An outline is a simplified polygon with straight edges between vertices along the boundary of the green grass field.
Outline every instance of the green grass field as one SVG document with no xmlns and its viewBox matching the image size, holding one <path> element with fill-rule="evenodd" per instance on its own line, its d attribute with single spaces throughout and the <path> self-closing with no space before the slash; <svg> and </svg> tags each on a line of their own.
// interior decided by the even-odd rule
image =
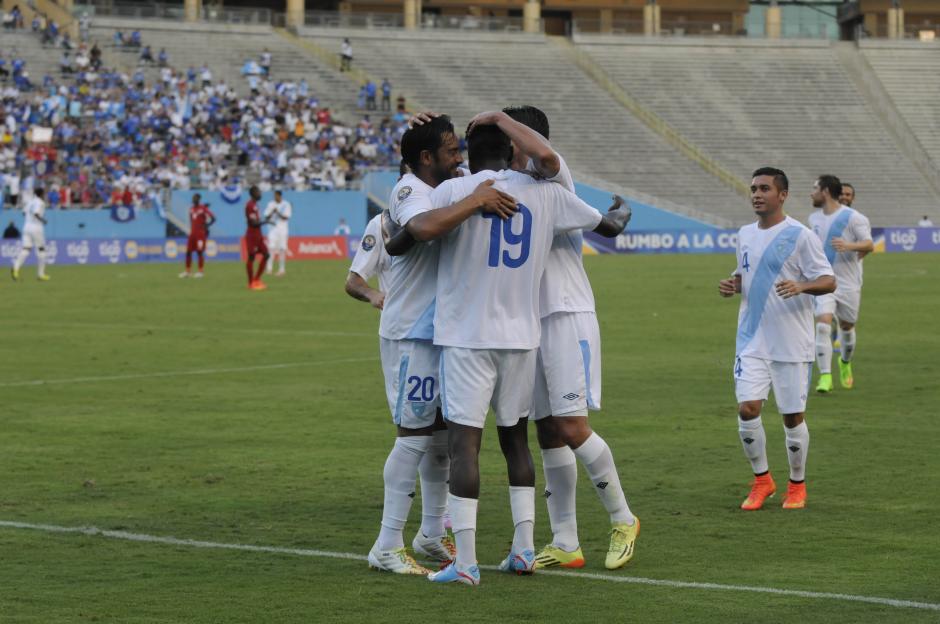
<svg viewBox="0 0 940 624">
<path fill-rule="evenodd" d="M 242 552 L 0 526 L 0 622 L 385 622 L 389 621 L 644 622 L 939 622 L 938 610 L 717 588 L 609 582 L 607 577 L 750 586 L 940 603 L 939 419 L 940 339 L 934 325 L 940 304 L 937 255 L 878 255 L 868 260 L 856 360 L 856 389 L 810 399 L 807 418 L 812 438 L 808 467 L 809 502 L 806 511 L 782 511 L 779 497 L 759 513 L 739 511 L 751 475 L 738 440 L 731 372 L 737 303 L 718 298 L 716 284 L 734 265 L 730 256 L 588 257 L 603 336 L 604 410 L 591 419 L 614 451 L 628 499 L 644 524 L 634 561 L 617 573 L 603 569 L 607 519 L 585 479 L 578 493 L 581 536 L 591 578 L 547 574 L 514 578 L 485 569 L 481 587 L 433 586 L 425 580 L 369 572 L 364 561 L 268 552 Z M 30 267 L 22 283 L 0 282 L 0 521 L 109 529 L 198 540 L 366 555 L 377 533 L 382 503 L 382 467 L 394 435 L 380 382 L 376 311 L 342 293 L 347 262 L 292 263 L 286 279 L 270 279 L 267 293 L 247 291 L 241 264 L 213 264 L 202 281 L 178 280 L 176 266 L 51 267 L 52 283 L 37 283 Z M 504 466 L 492 428 L 484 438 L 478 553 L 482 564 L 497 564 L 512 535 Z M 771 467 L 782 484 L 787 476 L 782 426 L 772 400 L 764 413 Z M 535 542 L 549 541 L 547 515 L 539 498 Z M 409 543 L 418 521 L 405 528 Z"/>
</svg>

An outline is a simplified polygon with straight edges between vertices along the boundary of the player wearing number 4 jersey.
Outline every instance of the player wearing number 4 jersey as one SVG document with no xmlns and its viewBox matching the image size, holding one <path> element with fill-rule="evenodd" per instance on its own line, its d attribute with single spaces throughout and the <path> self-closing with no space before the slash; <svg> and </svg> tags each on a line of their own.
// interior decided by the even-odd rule
<svg viewBox="0 0 940 624">
<path fill-rule="evenodd" d="M 368 556 L 370 566 L 375 569 L 404 574 L 428 574 L 428 570 L 414 561 L 405 549 L 403 533 L 414 494 L 417 476 L 421 475 L 422 524 L 412 543 L 416 553 L 442 562 L 453 559 L 454 547 L 444 528 L 449 468 L 446 431 L 439 413 L 439 348 L 432 343 L 438 261 L 440 245 L 432 242 L 413 245 L 406 252 L 391 259 L 387 273 L 387 286 L 380 326 L 380 350 L 388 402 L 397 431 L 397 438 L 384 467 L 385 496 L 380 533 Z M 406 173 L 392 190 L 389 201 L 390 225 L 410 226 L 414 218 L 431 210 L 430 194 L 434 187 L 453 176 L 462 159 L 453 126 L 445 116 L 409 130 L 402 138 L 401 149 L 403 159 L 413 173 Z M 513 204 L 510 198 L 489 187 L 483 187 L 450 208 L 459 215 L 500 206 L 509 211 Z M 411 238 L 405 230 L 401 235 Z"/>
<path fill-rule="evenodd" d="M 538 354 L 532 417 L 535 419 L 545 478 L 545 497 L 554 539 L 537 554 L 536 568 L 559 566 L 577 569 L 585 564 L 578 537 L 575 496 L 578 460 L 583 464 L 611 522 L 610 542 L 605 564 L 608 569 L 623 567 L 634 556 L 639 524 L 627 503 L 610 449 L 602 437 L 593 431 L 588 421 L 588 410 L 599 410 L 601 401 L 601 344 L 593 294 L 582 260 L 582 231 L 560 233 L 553 239 L 540 286 L 539 302 L 542 330 Z M 559 184 L 571 192 L 576 191 L 568 166 L 549 144 L 549 124 L 544 112 L 530 105 L 478 115 L 473 122 L 494 122 L 511 137 L 514 149 L 513 168 Z"/>
<path fill-rule="evenodd" d="M 772 388 L 779 411 L 783 416 L 790 471 L 790 479 L 783 507 L 789 509 L 804 508 L 806 500 L 805 469 L 810 436 L 804 418 L 813 357 L 813 300 L 809 295 L 822 295 L 835 291 L 836 281 L 818 238 L 806 227 L 783 213 L 783 206 L 788 194 L 788 179 L 781 170 L 767 167 L 754 172 L 751 187 L 751 201 L 758 222 L 742 227 L 738 234 L 737 266 L 731 278 L 719 281 L 719 294 L 725 298 L 741 293 L 733 373 L 738 404 L 740 439 L 755 476 L 750 493 L 740 508 L 747 510 L 759 510 L 767 498 L 775 493 L 776 487 L 769 470 L 765 446 L 765 434 L 760 415 L 763 404 Z"/>
<path fill-rule="evenodd" d="M 441 402 L 448 429 L 452 467 L 448 502 L 457 546 L 456 561 L 428 578 L 433 582 L 457 582 L 476 586 L 480 580 L 475 547 L 476 520 L 480 485 L 478 458 L 486 414 L 491 407 L 495 414 L 501 448 L 507 462 L 510 504 L 514 527 L 512 546 L 500 569 L 522 575 L 535 570 L 534 537 L 534 467 L 527 443 L 526 426 L 530 409 L 541 328 L 539 320 L 539 285 L 554 235 L 587 227 L 612 237 L 622 232 L 630 214 L 618 208 L 604 216 L 557 184 L 537 181 L 533 177 L 508 169 L 513 156 L 510 138 L 495 125 L 476 124 L 470 128 L 467 139 L 472 175 L 443 183 L 431 194 L 434 207 L 447 206 L 469 194 L 479 184 L 489 181 L 515 198 L 517 211 L 507 220 L 496 215 L 471 213 L 442 238 L 434 319 L 434 344 L 441 346 Z M 435 210 L 425 218 L 433 218 L 444 210 Z"/>
<path fill-rule="evenodd" d="M 856 344 L 855 329 L 860 306 L 862 279 L 862 257 L 874 249 L 869 221 L 863 214 L 839 202 L 844 195 L 849 202 L 854 196 L 853 188 L 850 195 L 844 192 L 846 186 L 836 176 L 824 175 L 816 179 L 811 196 L 814 207 L 819 209 L 809 216 L 810 227 L 821 240 L 827 258 L 833 267 L 838 283 L 835 293 L 817 297 L 815 301 L 816 329 L 816 359 L 820 374 L 816 390 L 822 393 L 830 392 L 833 388 L 831 371 L 832 347 L 830 326 L 834 315 L 838 322 L 841 351 L 839 362 L 841 386 L 849 390 L 854 384 L 851 363 Z"/>
</svg>

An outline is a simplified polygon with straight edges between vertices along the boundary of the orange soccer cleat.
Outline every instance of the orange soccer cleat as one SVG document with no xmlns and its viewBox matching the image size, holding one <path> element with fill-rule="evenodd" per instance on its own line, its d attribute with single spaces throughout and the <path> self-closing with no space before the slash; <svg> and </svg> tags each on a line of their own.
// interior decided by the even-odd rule
<svg viewBox="0 0 940 624">
<path fill-rule="evenodd" d="M 250 289 L 255 290 L 266 290 L 267 288 L 266 284 L 260 280 L 254 280 L 249 286 Z"/>
<path fill-rule="evenodd" d="M 794 483 L 792 481 L 788 483 L 788 487 L 786 497 L 782 505 L 783 509 L 803 509 L 805 506 L 807 496 L 805 482 Z"/>
<path fill-rule="evenodd" d="M 766 499 L 773 496 L 776 490 L 775 484 L 770 473 L 768 472 L 762 475 L 755 476 L 751 486 L 751 490 L 747 498 L 741 505 L 741 510 L 756 510 L 761 509 Z"/>
</svg>

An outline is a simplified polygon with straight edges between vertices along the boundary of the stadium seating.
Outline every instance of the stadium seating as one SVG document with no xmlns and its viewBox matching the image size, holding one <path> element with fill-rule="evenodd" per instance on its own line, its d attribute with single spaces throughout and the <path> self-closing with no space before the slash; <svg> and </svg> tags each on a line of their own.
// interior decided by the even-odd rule
<svg viewBox="0 0 940 624">
<path fill-rule="evenodd" d="M 59 63 L 63 50 L 57 47 L 43 46 L 38 36 L 29 31 L 3 31 L 0 40 L 0 54 L 7 62 L 8 69 L 12 58 L 19 57 L 26 61 L 26 68 L 29 73 L 31 81 L 35 84 L 40 84 L 44 75 L 59 76 Z"/>
<path fill-rule="evenodd" d="M 746 207 L 746 200 L 678 152 L 614 101 L 611 96 L 573 64 L 558 48 L 540 38 L 475 35 L 461 38 L 461 33 L 447 33 L 447 38 L 378 36 L 361 31 L 318 30 L 306 29 L 302 33 L 338 53 L 343 35 L 352 38 L 355 62 L 379 80 L 386 77 L 426 107 L 450 114 L 458 126 L 466 124 L 475 113 L 512 104 L 533 104 L 543 109 L 551 119 L 553 141 L 575 172 L 583 172 L 618 185 L 624 185 L 686 206 L 717 214 L 733 214 L 736 208 Z"/>
<path fill-rule="evenodd" d="M 891 135 L 855 89 L 827 42 L 706 41 L 691 39 L 649 42 L 638 38 L 583 38 L 578 47 L 592 56 L 630 94 L 744 179 L 759 164 L 773 164 L 787 171 L 791 179 L 790 213 L 801 218 L 810 211 L 808 195 L 815 176 L 830 172 L 856 184 L 858 195 L 856 205 L 877 224 L 912 223 L 939 203 L 920 173 L 899 151 Z M 894 83 L 899 88 L 919 82 L 914 68 Z M 927 99 L 923 99 L 923 114 L 928 114 Z"/>
<path fill-rule="evenodd" d="M 940 163 L 940 119 L 937 115 L 937 103 L 940 99 L 940 86 L 934 78 L 940 74 L 940 59 L 936 46 L 926 47 L 922 43 L 866 41 L 861 48 L 863 54 L 894 102 L 898 111 L 913 131 L 935 163 Z"/>
</svg>

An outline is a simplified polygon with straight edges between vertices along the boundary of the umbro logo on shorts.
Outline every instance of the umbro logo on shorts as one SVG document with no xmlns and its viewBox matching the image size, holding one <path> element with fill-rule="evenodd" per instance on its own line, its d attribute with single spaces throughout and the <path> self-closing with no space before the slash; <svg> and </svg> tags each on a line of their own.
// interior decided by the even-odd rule
<svg viewBox="0 0 940 624">
<path fill-rule="evenodd" d="M 408 496 L 413 499 L 415 498 L 416 492 L 412 491 Z"/>
<path fill-rule="evenodd" d="M 580 395 L 576 393 L 570 393 L 565 395 L 561 398 L 563 398 L 570 401 L 574 400 L 580 397 Z"/>
<path fill-rule="evenodd" d="M 603 490 L 608 486 L 608 482 L 601 482 L 597 484 L 597 486 L 598 488 Z"/>
<path fill-rule="evenodd" d="M 795 445 L 788 447 L 790 451 L 795 453 L 799 451 L 800 449 L 800 447 L 796 445 Z"/>
<path fill-rule="evenodd" d="M 752 438 L 744 438 L 743 440 L 746 444 L 750 444 L 754 442 L 754 439 Z"/>
<path fill-rule="evenodd" d="M 546 498 L 550 497 L 552 493 L 550 491 L 546 490 L 544 492 L 544 497 Z"/>
</svg>

